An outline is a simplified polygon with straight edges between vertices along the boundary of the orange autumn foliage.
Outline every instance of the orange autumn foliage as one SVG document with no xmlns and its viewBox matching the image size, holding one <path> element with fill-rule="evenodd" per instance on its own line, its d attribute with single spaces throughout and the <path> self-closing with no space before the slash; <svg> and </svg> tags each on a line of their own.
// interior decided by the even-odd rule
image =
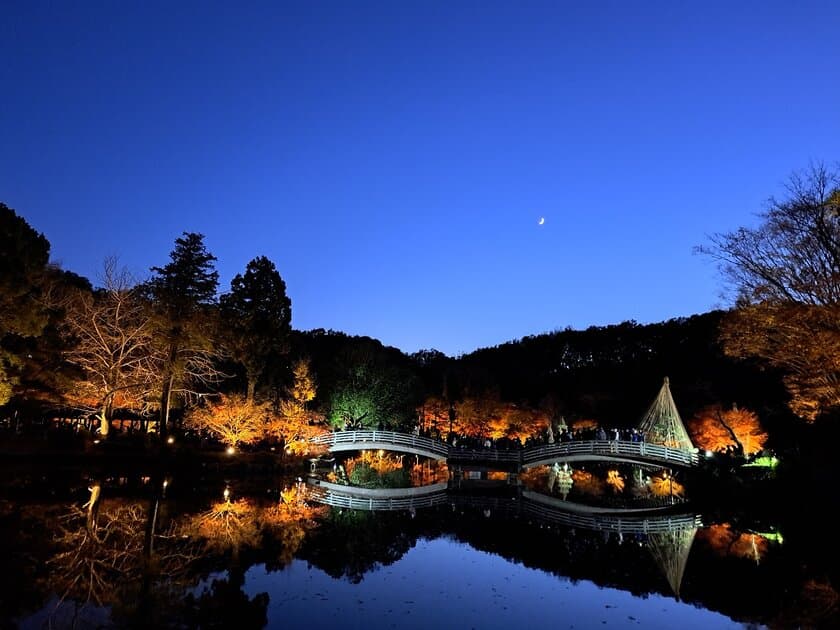
<svg viewBox="0 0 840 630">
<path fill-rule="evenodd" d="M 759 534 L 748 532 L 736 532 L 728 522 L 720 524 L 715 524 L 698 531 L 698 539 L 702 541 L 720 557 L 730 556 L 758 560 L 765 556 L 769 547 L 769 543 L 767 539 Z"/>
<path fill-rule="evenodd" d="M 736 407 L 725 411 L 719 406 L 711 406 L 698 411 L 687 424 L 687 429 L 695 445 L 704 450 L 723 452 L 728 448 L 741 446 L 744 455 L 748 456 L 760 452 L 764 447 L 768 439 L 768 435 L 763 429 L 756 413 L 749 410 Z"/>
</svg>

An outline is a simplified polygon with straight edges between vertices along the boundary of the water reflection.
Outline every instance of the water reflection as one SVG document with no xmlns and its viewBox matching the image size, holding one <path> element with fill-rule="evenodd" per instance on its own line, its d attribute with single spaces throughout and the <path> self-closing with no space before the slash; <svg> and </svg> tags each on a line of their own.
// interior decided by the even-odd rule
<svg viewBox="0 0 840 630">
<path fill-rule="evenodd" d="M 590 506 L 559 510 L 559 492 L 538 492 L 498 479 L 495 489 L 487 485 L 433 491 L 444 498 L 440 503 L 379 512 L 324 506 L 299 478 L 194 479 L 159 473 L 117 477 L 100 474 L 55 479 L 19 478 L 5 489 L 0 508 L 0 550 L 8 559 L 0 615 L 25 627 L 115 626 L 126 627 L 208 626 L 229 623 L 235 627 L 260 627 L 303 622 L 288 611 L 302 609 L 301 597 L 309 597 L 311 626 L 337 607 L 345 620 L 362 606 L 344 596 L 364 592 L 367 609 L 405 627 L 413 624 L 395 616 L 395 609 L 441 625 L 447 615 L 481 627 L 496 627 L 496 619 L 468 614 L 470 610 L 495 611 L 500 620 L 531 599 L 515 589 L 529 588 L 542 593 L 586 590 L 593 606 L 592 619 L 576 619 L 577 628 L 604 617 L 611 623 L 637 626 L 659 606 L 688 614 L 677 602 L 704 614 L 706 627 L 739 622 L 781 627 L 828 627 L 839 619 L 833 557 L 814 554 L 806 530 L 793 528 L 784 538 L 767 523 L 756 526 L 683 512 L 624 514 L 614 509 L 593 513 Z M 548 600 L 541 611 L 519 611 L 519 626 L 529 614 L 540 624 L 572 623 Z M 603 611 L 617 602 L 632 612 L 620 617 Z M 405 602 L 421 602 L 438 610 L 438 617 Z M 580 603 L 558 596 L 560 601 L 580 612 Z M 376 590 L 370 585 L 380 585 L 383 601 L 373 606 Z M 457 577 L 482 583 L 465 589 Z M 405 592 L 393 595 L 397 579 Z M 488 573 L 474 573 L 473 566 L 482 565 Z M 384 598 L 405 597 L 386 603 Z"/>
</svg>

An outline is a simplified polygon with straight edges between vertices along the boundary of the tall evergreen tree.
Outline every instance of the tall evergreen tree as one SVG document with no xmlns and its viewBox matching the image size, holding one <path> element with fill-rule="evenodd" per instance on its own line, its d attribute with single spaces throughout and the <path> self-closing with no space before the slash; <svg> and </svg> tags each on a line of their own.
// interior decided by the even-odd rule
<svg viewBox="0 0 840 630">
<path fill-rule="evenodd" d="M 244 274 L 237 274 L 232 281 L 230 292 L 222 296 L 220 302 L 232 357 L 244 367 L 247 385 L 246 394 L 249 401 L 253 400 L 258 382 L 271 367 L 279 367 L 284 356 L 288 353 L 291 328 L 291 302 L 286 293 L 286 285 L 272 261 L 263 255 L 250 261 Z"/>
<path fill-rule="evenodd" d="M 18 381 L 17 372 L 20 367 L 20 358 L 13 348 L 16 338 L 40 336 L 47 321 L 47 313 L 39 299 L 41 283 L 49 258 L 50 244 L 44 236 L 36 231 L 12 209 L 0 202 L 0 405 L 6 404 L 12 395 L 14 386 Z"/>
<path fill-rule="evenodd" d="M 148 293 L 157 311 L 159 332 L 161 343 L 159 360 L 161 368 L 159 432 L 162 438 L 167 434 L 172 394 L 186 391 L 188 383 L 214 380 L 220 377 L 214 361 L 217 355 L 214 327 L 212 323 L 212 308 L 216 303 L 216 293 L 218 285 L 218 273 L 213 266 L 217 258 L 207 251 L 202 234 L 184 232 L 182 237 L 177 239 L 168 264 L 163 267 L 152 267 L 153 276 L 147 284 Z"/>
</svg>

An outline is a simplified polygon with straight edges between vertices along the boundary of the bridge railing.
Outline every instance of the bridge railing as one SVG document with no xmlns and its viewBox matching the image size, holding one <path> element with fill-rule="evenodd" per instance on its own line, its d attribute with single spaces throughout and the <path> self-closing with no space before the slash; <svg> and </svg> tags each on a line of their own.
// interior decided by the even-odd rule
<svg viewBox="0 0 840 630">
<path fill-rule="evenodd" d="M 527 448 L 523 452 L 523 465 L 541 461 L 555 457 L 561 458 L 565 456 L 586 455 L 619 456 L 669 462 L 689 466 L 696 465 L 699 461 L 698 452 L 672 448 L 660 445 L 642 442 L 599 440 L 587 440 L 556 443 Z"/>
<path fill-rule="evenodd" d="M 314 500 L 320 503 L 341 508 L 376 511 L 406 510 L 416 508 L 430 507 L 447 503 L 448 497 L 446 490 L 447 483 L 418 488 L 394 489 L 364 489 L 345 486 L 319 481 L 310 480 L 307 486 L 307 494 Z"/>
<path fill-rule="evenodd" d="M 521 464 L 522 456 L 522 451 L 518 451 L 498 450 L 489 448 L 481 449 L 463 449 L 456 447 L 450 447 L 448 458 L 451 461 L 459 461 L 457 462 L 470 461 L 497 462 Z"/>
<path fill-rule="evenodd" d="M 373 511 L 409 510 L 448 504 L 463 507 L 475 507 L 515 513 L 525 512 L 544 521 L 593 530 L 621 533 L 650 533 L 671 532 L 688 528 L 702 527 L 702 518 L 694 513 L 684 514 L 619 514 L 615 512 L 608 514 L 588 513 L 585 506 L 576 506 L 573 512 L 560 505 L 550 504 L 536 493 L 524 491 L 522 501 L 510 498 L 452 495 L 438 485 L 426 488 L 380 490 L 368 490 L 366 495 L 359 494 L 359 489 L 323 482 L 315 483 L 311 481 L 306 490 L 311 499 L 320 503 L 340 508 Z"/>
<path fill-rule="evenodd" d="M 417 450 L 424 450 L 446 458 L 449 453 L 449 446 L 441 441 L 419 436 L 392 431 L 370 430 L 352 430 L 323 434 L 313 439 L 312 442 L 330 447 L 342 445 L 358 445 L 363 449 L 365 443 L 375 443 L 406 447 L 410 447 Z"/>
<path fill-rule="evenodd" d="M 656 462 L 662 462 L 685 466 L 693 466 L 699 464 L 699 454 L 695 451 L 683 450 L 650 443 L 614 440 L 584 440 L 541 445 L 513 451 L 490 449 L 463 449 L 452 447 L 438 440 L 394 431 L 366 430 L 352 430 L 324 434 L 312 439 L 314 443 L 330 447 L 350 446 L 362 449 L 377 448 L 381 445 L 393 445 L 398 451 L 400 447 L 428 453 L 455 461 L 493 461 L 526 465 L 557 458 L 591 455 L 613 457 L 627 457 Z"/>
</svg>

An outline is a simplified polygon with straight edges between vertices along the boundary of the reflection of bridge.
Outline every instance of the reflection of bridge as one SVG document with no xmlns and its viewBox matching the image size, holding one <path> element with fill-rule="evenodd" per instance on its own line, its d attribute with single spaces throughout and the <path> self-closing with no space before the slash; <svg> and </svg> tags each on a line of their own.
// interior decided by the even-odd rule
<svg viewBox="0 0 840 630">
<path fill-rule="evenodd" d="M 625 534 L 636 533 L 652 534 L 688 529 L 695 530 L 702 525 L 700 516 L 693 513 L 675 514 L 672 508 L 648 509 L 643 510 L 637 509 L 598 508 L 561 500 L 525 490 L 519 498 L 501 497 L 473 496 L 447 492 L 447 483 L 442 483 L 416 488 L 394 489 L 365 489 L 309 479 L 308 496 L 320 503 L 337 507 L 370 511 L 385 511 L 408 510 L 444 505 L 459 507 L 474 507 L 510 513 L 529 515 L 545 522 L 599 531 L 606 531 Z"/>
<path fill-rule="evenodd" d="M 321 435 L 312 441 L 318 444 L 327 446 L 331 452 L 359 450 L 384 450 L 411 453 L 454 464 L 498 464 L 520 468 L 526 468 L 558 462 L 593 461 L 620 462 L 646 466 L 675 466 L 690 467 L 698 464 L 699 458 L 697 451 L 642 442 L 599 440 L 581 440 L 528 447 L 519 450 L 475 449 L 463 449 L 451 446 L 439 440 L 391 431 L 360 430 L 338 432 Z"/>
<path fill-rule="evenodd" d="M 643 535 L 647 547 L 678 599 L 682 580 L 688 558 L 697 530 L 702 527 L 702 518 L 694 513 L 676 513 L 667 508 L 654 510 L 594 508 L 525 490 L 517 497 L 474 496 L 447 492 L 447 483 L 441 483 L 423 487 L 402 489 L 364 489 L 330 483 L 310 477 L 307 495 L 319 503 L 342 508 L 372 511 L 410 510 L 441 505 L 451 505 L 453 509 L 468 507 L 517 516 L 523 515 L 541 522 L 620 535 Z"/>
<path fill-rule="evenodd" d="M 337 432 L 316 437 L 313 442 L 327 447 L 333 452 L 359 450 L 385 450 L 416 454 L 456 465 L 489 465 L 499 467 L 520 469 L 560 462 L 597 461 L 634 464 L 641 466 L 666 467 L 691 467 L 699 464 L 699 456 L 683 425 L 670 392 L 668 379 L 666 377 L 659 393 L 639 424 L 639 434 L 645 437 L 644 441 L 607 440 L 602 433 L 601 439 L 565 441 L 512 450 L 498 450 L 493 448 L 475 449 L 457 448 L 439 440 L 391 431 L 364 430 Z"/>
</svg>

